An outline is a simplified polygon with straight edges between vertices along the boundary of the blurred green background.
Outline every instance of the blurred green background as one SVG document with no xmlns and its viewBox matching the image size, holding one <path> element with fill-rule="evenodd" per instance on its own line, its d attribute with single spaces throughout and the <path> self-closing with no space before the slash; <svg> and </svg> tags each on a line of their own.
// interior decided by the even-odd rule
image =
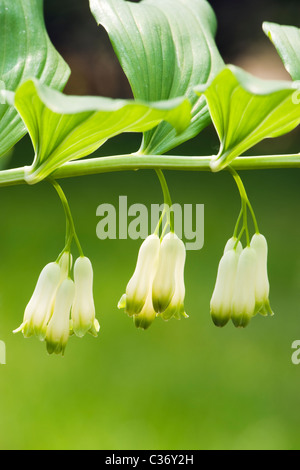
<svg viewBox="0 0 300 470">
<path fill-rule="evenodd" d="M 300 395 L 300 366 L 291 364 L 292 342 L 300 338 L 300 266 L 299 171 L 279 171 L 244 172 L 242 176 L 261 228 L 269 243 L 269 274 L 271 286 L 271 303 L 276 315 L 272 318 L 256 317 L 246 330 L 236 330 L 230 323 L 222 331 L 213 326 L 209 313 L 209 303 L 215 280 L 217 268 L 225 243 L 232 233 L 240 205 L 237 189 L 229 174 L 166 172 L 174 203 L 205 203 L 205 247 L 199 252 L 188 252 L 186 267 L 186 309 L 190 319 L 165 323 L 158 318 L 147 332 L 137 330 L 130 319 L 116 307 L 135 266 L 140 241 L 123 240 L 99 241 L 96 236 L 96 208 L 103 203 L 118 204 L 118 195 L 128 195 L 128 203 L 162 203 L 160 186 L 153 171 L 108 174 L 61 181 L 69 200 L 79 236 L 86 254 L 93 262 L 95 277 L 95 301 L 101 326 L 99 338 L 70 339 L 64 358 L 48 356 L 44 344 L 35 339 L 24 340 L 22 335 L 13 335 L 11 331 L 21 323 L 24 310 L 43 266 L 56 258 L 63 246 L 65 222 L 62 208 L 54 190 L 47 182 L 34 187 L 1 188 L 1 201 L 0 338 L 7 347 L 7 364 L 0 367 L 0 449 L 22 449 L 133 449 L 182 450 L 199 449 L 299 449 Z M 60 51 L 59 36 L 67 42 L 68 11 L 72 12 L 78 23 L 81 12 L 69 0 L 59 7 L 59 2 L 46 2 L 49 32 Z M 202 155 L 215 153 L 218 145 L 214 130 L 210 128 L 175 151 L 179 154 Z M 282 138 L 264 142 L 252 150 L 253 154 L 299 152 L 299 129 Z M 98 156 L 136 151 L 140 136 L 124 135 L 111 141 L 97 152 Z M 26 136 L 15 148 L 11 166 L 29 164 L 32 158 L 32 146 Z M 86 69 L 81 80 L 83 91 L 99 92 L 85 80 Z M 238 61 L 229 46 L 226 53 L 230 61 Z M 274 71 L 284 74 L 282 67 L 275 57 Z M 74 78 L 67 92 L 80 89 Z M 88 34 L 88 28 L 82 20 L 82 30 Z M 53 5 L 57 8 L 55 27 Z M 89 19 L 86 1 L 83 9 Z M 231 22 L 229 13 L 224 23 Z M 82 51 L 82 60 L 88 59 Z M 126 96 L 126 85 L 122 92 Z"/>
</svg>

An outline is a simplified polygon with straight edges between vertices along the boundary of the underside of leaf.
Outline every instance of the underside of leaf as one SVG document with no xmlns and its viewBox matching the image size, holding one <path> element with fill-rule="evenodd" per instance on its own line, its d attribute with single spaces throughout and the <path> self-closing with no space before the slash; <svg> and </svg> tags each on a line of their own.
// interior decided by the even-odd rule
<svg viewBox="0 0 300 470">
<path fill-rule="evenodd" d="M 211 167 L 213 171 L 218 171 L 229 165 L 233 159 L 239 156 L 265 138 L 276 137 L 289 132 L 300 124 L 300 107 L 295 99 L 300 87 L 300 83 L 295 82 L 262 80 L 255 77 L 234 66 L 229 66 L 220 73 L 205 90 L 198 87 L 196 91 L 200 94 L 204 93 L 207 101 L 212 119 L 220 140 L 220 150 L 218 155 L 212 158 Z"/>
<path fill-rule="evenodd" d="M 125 132 L 144 132 L 156 126 L 164 120 L 168 122 L 175 127 L 177 132 L 182 132 L 189 125 L 191 108 L 188 100 L 183 98 L 176 98 L 172 100 L 149 103 L 131 100 L 115 100 L 108 98 L 67 96 L 42 84 L 37 80 L 29 80 L 18 89 L 15 95 L 14 103 L 28 130 L 35 150 L 35 160 L 27 179 L 27 183 L 35 183 L 48 176 L 63 163 L 88 156 L 96 150 L 108 139 Z"/>
</svg>

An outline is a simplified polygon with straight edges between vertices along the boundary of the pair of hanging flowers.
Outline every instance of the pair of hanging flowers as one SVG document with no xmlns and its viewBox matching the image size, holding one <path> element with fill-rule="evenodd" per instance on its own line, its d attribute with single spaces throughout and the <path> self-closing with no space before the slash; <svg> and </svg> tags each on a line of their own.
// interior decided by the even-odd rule
<svg viewBox="0 0 300 470">
<path fill-rule="evenodd" d="M 214 323 L 221 328 L 231 320 L 236 327 L 245 328 L 258 313 L 264 316 L 274 315 L 270 305 L 269 297 L 270 289 L 267 266 L 268 254 L 268 247 L 266 239 L 260 232 L 254 212 L 241 179 L 235 170 L 228 167 L 237 185 L 240 194 L 242 207 L 235 228 L 233 236 L 226 244 L 223 255 L 219 264 L 217 278 L 210 304 L 211 315 Z M 252 217 L 255 229 L 255 233 L 250 240 L 248 221 L 248 214 L 249 210 Z M 242 247 L 241 239 L 244 234 L 246 238 L 246 248 Z"/>
<path fill-rule="evenodd" d="M 131 317 L 133 317 L 136 327 L 146 329 L 150 326 L 156 317 L 159 316 L 166 321 L 174 317 L 178 319 L 187 318 L 184 307 L 185 290 L 184 277 L 184 272 L 186 253 L 184 244 L 173 231 L 162 237 L 162 242 L 156 234 L 148 236 L 141 246 L 138 256 L 137 263 L 134 273 L 127 286 L 126 292 L 122 297 L 118 305 L 119 308 L 124 308 L 126 313 Z"/>
<path fill-rule="evenodd" d="M 243 249 L 241 242 L 233 237 L 227 242 L 224 253 L 219 265 L 216 283 L 210 305 L 212 319 L 217 326 L 222 327 L 226 325 L 230 319 L 236 327 L 246 327 L 254 316 L 259 313 L 264 316 L 273 314 L 270 306 L 269 295 L 270 290 L 267 269 L 267 257 L 268 249 L 267 242 L 264 236 L 258 233 L 253 236 L 250 245 Z"/>
</svg>

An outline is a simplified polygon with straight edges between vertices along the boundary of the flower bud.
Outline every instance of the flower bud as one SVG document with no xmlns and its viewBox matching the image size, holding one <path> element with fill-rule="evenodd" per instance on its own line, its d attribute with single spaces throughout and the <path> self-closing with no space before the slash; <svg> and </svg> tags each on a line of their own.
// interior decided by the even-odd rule
<svg viewBox="0 0 300 470">
<path fill-rule="evenodd" d="M 232 302 L 232 321 L 236 327 L 246 327 L 255 314 L 256 300 L 255 296 L 257 264 L 257 256 L 255 250 L 250 247 L 246 247 L 242 252 L 239 258 Z"/>
<path fill-rule="evenodd" d="M 185 294 L 184 270 L 186 257 L 186 251 L 184 243 L 178 238 L 178 245 L 176 259 L 177 257 L 175 268 L 175 291 L 170 303 L 166 309 L 160 315 L 163 320 L 167 321 L 173 317 L 177 319 L 188 318 L 188 316 L 185 312 L 184 304 Z"/>
<path fill-rule="evenodd" d="M 72 327 L 75 334 L 79 337 L 83 337 L 87 332 L 91 332 L 96 337 L 99 330 L 99 324 L 95 318 L 95 308 L 93 294 L 93 270 L 92 265 L 89 259 L 85 257 L 81 257 L 77 259 L 74 267 L 75 297 L 71 314 L 72 322 Z"/>
<path fill-rule="evenodd" d="M 46 342 L 47 350 L 49 354 L 55 353 L 64 355 L 64 351 L 68 341 L 70 333 L 70 313 L 75 294 L 75 286 L 73 281 L 69 278 L 64 280 L 58 289 L 56 297 L 54 311 L 47 328 L 46 337 Z"/>
<path fill-rule="evenodd" d="M 163 239 L 160 247 L 158 268 L 153 282 L 152 295 L 153 307 L 157 313 L 163 313 L 169 305 L 175 293 L 176 281 L 176 277 L 175 275 L 177 262 L 182 250 L 181 241 L 176 234 L 169 232 Z"/>
<path fill-rule="evenodd" d="M 126 288 L 126 297 L 122 296 L 119 306 L 124 305 L 126 300 L 125 312 L 130 316 L 139 314 L 142 310 L 147 298 L 148 293 L 152 285 L 153 279 L 154 278 L 157 266 L 160 247 L 160 241 L 158 236 L 153 234 L 153 235 L 148 236 L 141 246 L 139 251 L 137 263 L 135 271 Z"/>
<path fill-rule="evenodd" d="M 211 316 L 215 325 L 219 327 L 225 326 L 231 318 L 232 306 L 232 301 L 236 278 L 238 263 L 240 255 L 238 251 L 230 248 L 229 250 L 225 252 L 219 264 L 217 278 L 215 286 L 210 305 Z"/>
<path fill-rule="evenodd" d="M 255 234 L 252 239 L 250 244 L 252 248 L 256 251 L 257 257 L 256 285 L 255 287 L 256 307 L 256 312 L 264 315 L 273 314 L 269 301 L 269 295 L 270 287 L 268 277 L 267 267 L 268 249 L 267 242 L 265 238 L 262 234 Z"/>
<path fill-rule="evenodd" d="M 42 341 L 45 337 L 48 323 L 52 314 L 55 295 L 61 279 L 61 271 L 60 266 L 54 262 L 45 266 L 40 275 L 34 292 L 25 310 L 23 322 L 21 326 L 13 332 L 15 333 L 22 331 L 25 338 L 27 338 L 33 335 L 37 335 Z"/>
</svg>

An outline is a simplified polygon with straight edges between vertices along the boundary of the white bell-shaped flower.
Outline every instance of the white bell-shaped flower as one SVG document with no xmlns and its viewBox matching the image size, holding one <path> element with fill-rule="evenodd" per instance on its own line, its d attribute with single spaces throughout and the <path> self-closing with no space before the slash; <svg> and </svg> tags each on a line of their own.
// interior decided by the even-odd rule
<svg viewBox="0 0 300 470">
<path fill-rule="evenodd" d="M 95 317 L 95 308 L 93 294 L 93 269 L 90 260 L 86 257 L 81 257 L 76 260 L 74 267 L 75 297 L 72 309 L 71 317 L 72 321 L 72 328 L 75 334 L 79 337 L 83 337 L 88 331 L 96 337 L 100 328 L 99 324 Z"/>
<path fill-rule="evenodd" d="M 269 297 L 270 288 L 267 269 L 268 247 L 267 242 L 265 238 L 262 234 L 255 234 L 252 238 L 250 246 L 256 251 L 257 257 L 256 284 L 255 290 L 256 302 L 256 312 L 257 312 L 263 315 L 274 315 L 270 306 Z"/>
<path fill-rule="evenodd" d="M 159 255 L 159 261 L 157 271 L 153 282 L 152 295 L 153 307 L 157 313 L 163 313 L 168 308 L 175 293 L 176 283 L 176 267 L 179 255 L 181 257 L 182 247 L 182 242 L 175 233 L 171 232 L 162 239 Z"/>
<path fill-rule="evenodd" d="M 234 289 L 232 304 L 232 321 L 236 327 L 246 327 L 255 314 L 256 302 L 255 290 L 256 288 L 257 258 L 255 250 L 250 247 L 246 247 L 242 252 L 239 258 Z"/>
<path fill-rule="evenodd" d="M 16 333 L 22 330 L 24 337 L 28 338 L 33 335 L 37 336 L 42 340 L 45 338 L 47 326 L 53 311 L 55 297 L 61 278 L 61 268 L 57 263 L 53 262 L 45 266 L 40 275 L 34 292 L 25 310 L 23 322 L 20 327 L 13 332 Z"/>
<path fill-rule="evenodd" d="M 177 247 L 176 260 L 174 276 L 175 276 L 175 290 L 171 301 L 166 309 L 160 315 L 163 320 L 167 321 L 173 317 L 177 319 L 188 318 L 188 316 L 185 311 L 184 303 L 185 295 L 185 291 L 184 272 L 186 256 L 186 251 L 184 243 L 178 237 L 176 241 Z"/>
<path fill-rule="evenodd" d="M 142 310 L 138 315 L 134 315 L 134 323 L 137 328 L 143 329 L 145 330 L 149 328 L 155 319 L 156 317 L 156 313 L 153 307 L 152 300 L 152 290 L 150 289 L 145 303 Z"/>
<path fill-rule="evenodd" d="M 56 295 L 54 311 L 47 328 L 46 335 L 46 342 L 47 350 L 49 354 L 55 353 L 64 355 L 64 351 L 68 341 L 70 333 L 70 313 L 75 294 L 75 283 L 70 279 L 68 278 L 63 281 L 59 287 Z"/>
<path fill-rule="evenodd" d="M 139 252 L 135 271 L 127 286 L 125 295 L 123 295 L 118 305 L 119 308 L 125 307 L 126 313 L 130 316 L 139 314 L 142 310 L 144 306 L 156 272 L 160 248 L 160 241 L 157 235 L 153 234 L 153 235 L 148 236 L 141 246 Z"/>
<path fill-rule="evenodd" d="M 227 250 L 226 250 L 219 264 L 216 283 L 210 304 L 210 310 L 213 321 L 217 327 L 221 327 L 225 326 L 231 318 L 232 306 L 232 302 L 237 273 L 238 263 L 240 255 L 239 251 L 232 248 Z"/>
<path fill-rule="evenodd" d="M 234 249 L 237 251 L 238 255 L 240 255 L 243 249 L 243 247 L 240 241 L 238 241 L 236 237 L 231 237 L 227 242 L 224 249 L 224 253 L 225 253 L 230 250 Z"/>
<path fill-rule="evenodd" d="M 72 256 L 70 252 L 66 251 L 67 252 L 64 252 L 59 261 L 59 264 L 61 268 L 61 277 L 60 281 L 62 282 L 67 278 L 68 278 L 70 272 L 72 268 L 73 260 Z"/>
</svg>

